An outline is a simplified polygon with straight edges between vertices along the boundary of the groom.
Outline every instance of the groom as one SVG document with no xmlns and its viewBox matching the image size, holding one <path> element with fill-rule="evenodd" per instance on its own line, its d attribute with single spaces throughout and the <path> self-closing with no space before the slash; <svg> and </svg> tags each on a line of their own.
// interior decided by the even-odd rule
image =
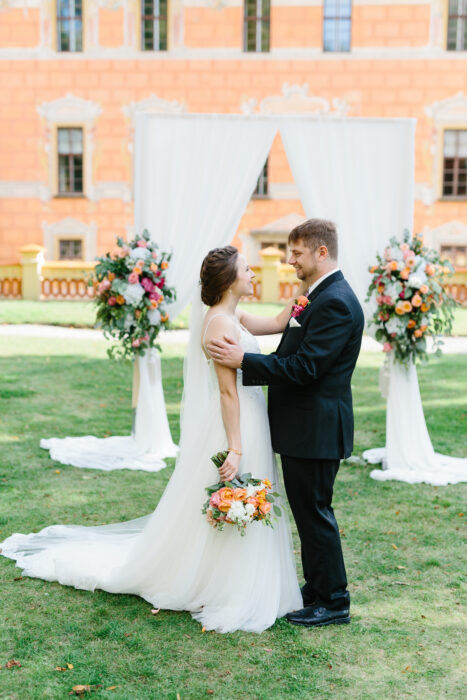
<svg viewBox="0 0 467 700">
<path fill-rule="evenodd" d="M 332 507 L 333 487 L 341 459 L 350 456 L 353 446 L 353 419 L 351 379 L 360 350 L 364 321 L 362 309 L 354 293 L 337 266 L 338 238 L 335 225 L 327 220 L 310 219 L 292 230 L 289 236 L 290 262 L 295 268 L 297 277 L 308 285 L 308 303 L 298 317 L 290 319 L 276 351 L 269 355 L 246 353 L 231 338 L 209 342 L 208 349 L 216 361 L 230 367 L 243 369 L 243 385 L 269 385 L 268 408 L 273 449 L 280 454 L 287 494 L 300 537 L 305 584 L 302 589 L 304 608 L 286 615 L 291 623 L 312 626 L 348 623 L 350 599 L 338 527 Z"/>
</svg>

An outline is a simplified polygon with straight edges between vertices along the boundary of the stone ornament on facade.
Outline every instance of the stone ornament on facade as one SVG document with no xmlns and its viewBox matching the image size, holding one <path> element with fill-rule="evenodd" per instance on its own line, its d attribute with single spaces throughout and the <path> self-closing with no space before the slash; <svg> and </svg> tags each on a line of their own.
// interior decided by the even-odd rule
<svg viewBox="0 0 467 700">
<path fill-rule="evenodd" d="M 349 106 L 346 99 L 334 98 L 331 103 L 324 97 L 308 95 L 309 86 L 306 82 L 302 85 L 284 83 L 282 87 L 282 95 L 278 96 L 269 96 L 263 99 L 259 104 L 255 98 L 251 98 L 243 102 L 241 106 L 243 114 L 252 114 L 256 113 L 268 115 L 277 114 L 307 114 L 319 116 L 336 117 L 346 117 L 349 110 Z"/>
<path fill-rule="evenodd" d="M 463 128 L 467 129 L 467 96 L 462 91 L 457 94 L 426 106 L 424 111 L 432 125 L 429 152 L 431 156 L 431 182 L 416 185 L 415 197 L 428 206 L 434 203 L 441 195 L 439 184 L 441 180 L 441 170 L 443 166 L 443 131 L 451 127 L 455 129 Z"/>
<path fill-rule="evenodd" d="M 56 258 L 57 243 L 59 239 L 71 239 L 75 238 L 83 241 L 83 258 L 86 260 L 93 260 L 96 254 L 97 226 L 96 222 L 86 223 L 78 220 L 72 217 L 67 217 L 58 221 L 51 223 L 44 221 L 42 223 L 43 237 L 46 259 L 53 260 Z"/>
<path fill-rule="evenodd" d="M 450 246 L 463 247 L 467 249 L 467 223 L 455 220 L 443 224 L 433 229 L 426 227 L 422 230 L 425 245 L 433 248 L 439 253 L 442 246 Z"/>
<path fill-rule="evenodd" d="M 83 165 L 84 183 L 84 195 L 92 199 L 94 194 L 93 169 L 94 135 L 95 123 L 102 110 L 100 105 L 90 100 L 86 100 L 68 93 L 66 96 L 52 101 L 43 103 L 36 108 L 44 123 L 43 144 L 47 159 L 49 198 L 55 194 L 57 189 L 56 177 L 57 155 L 54 142 L 56 129 L 61 125 L 76 125 L 83 128 L 84 146 L 84 161 Z"/>
</svg>

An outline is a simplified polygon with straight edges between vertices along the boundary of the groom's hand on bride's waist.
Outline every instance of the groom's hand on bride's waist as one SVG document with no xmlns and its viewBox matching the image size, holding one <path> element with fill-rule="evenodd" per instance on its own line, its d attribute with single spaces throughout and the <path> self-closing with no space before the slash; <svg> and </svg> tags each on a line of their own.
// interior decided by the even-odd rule
<svg viewBox="0 0 467 700">
<path fill-rule="evenodd" d="M 240 368 L 243 360 L 244 352 L 240 345 L 232 338 L 228 336 L 224 336 L 224 339 L 213 339 L 207 343 L 207 349 L 214 361 L 233 369 Z"/>
</svg>

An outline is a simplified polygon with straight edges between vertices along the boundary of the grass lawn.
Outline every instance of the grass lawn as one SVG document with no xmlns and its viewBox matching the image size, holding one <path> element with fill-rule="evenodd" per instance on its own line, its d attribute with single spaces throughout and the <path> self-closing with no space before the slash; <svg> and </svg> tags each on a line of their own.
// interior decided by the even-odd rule
<svg viewBox="0 0 467 700">
<path fill-rule="evenodd" d="M 335 510 L 341 528 L 353 606 L 351 625 L 310 630 L 297 628 L 281 620 L 261 635 L 204 633 L 188 613 L 164 611 L 152 616 L 149 604 L 134 596 L 81 591 L 34 579 L 22 578 L 14 563 L 0 557 L 0 698 L 16 700 L 65 699 L 76 684 L 90 684 L 94 689 L 84 697 L 123 700 L 197 700 L 211 696 L 224 700 L 306 700 L 319 697 L 345 699 L 462 698 L 462 648 L 465 641 L 466 614 L 462 607 L 464 565 L 460 553 L 466 486 L 437 487 L 370 480 L 368 467 L 343 464 L 335 486 Z M 153 510 L 173 470 L 173 459 L 161 473 L 81 470 L 56 464 L 38 447 L 41 436 L 128 434 L 130 429 L 131 367 L 106 360 L 104 341 L 29 339 L 21 345 L 16 338 L 3 337 L 0 348 L 0 540 L 13 532 L 29 532 L 53 523 L 101 524 L 136 517 Z M 436 450 L 464 457 L 467 410 L 466 386 L 467 356 L 451 356 L 433 360 L 418 372 L 428 426 Z M 384 443 L 384 404 L 376 387 L 380 354 L 362 354 L 355 375 L 356 453 Z M 182 384 L 182 348 L 170 347 L 162 356 L 168 414 L 174 438 L 178 439 L 178 415 Z M 20 661 L 21 667 L 5 668 L 11 658 Z M 298 541 L 294 530 L 296 557 L 299 566 Z"/>
<path fill-rule="evenodd" d="M 92 302 L 56 301 L 33 302 L 20 300 L 0 300 L 0 323 L 19 324 L 29 323 L 81 327 L 93 327 L 95 322 L 95 306 Z M 281 304 L 245 303 L 239 306 L 253 314 L 271 316 L 276 314 L 283 308 Z M 455 312 L 455 319 L 452 334 L 456 336 L 467 336 L 467 308 L 458 307 Z M 188 327 L 190 308 L 186 307 L 172 322 L 172 328 L 182 329 Z"/>
</svg>

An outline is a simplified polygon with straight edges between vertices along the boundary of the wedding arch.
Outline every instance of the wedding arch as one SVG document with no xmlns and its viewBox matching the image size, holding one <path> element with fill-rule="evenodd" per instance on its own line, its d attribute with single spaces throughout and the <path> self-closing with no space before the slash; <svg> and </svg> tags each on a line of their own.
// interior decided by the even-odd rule
<svg viewBox="0 0 467 700">
<path fill-rule="evenodd" d="M 413 221 L 415 119 L 347 118 L 300 115 L 233 115 L 140 113 L 136 118 L 135 141 L 135 233 L 147 229 L 162 249 L 174 251 L 168 281 L 177 289 L 177 300 L 171 307 L 172 318 L 189 303 L 198 278 L 201 261 L 209 249 L 228 244 L 233 238 L 276 134 L 280 133 L 294 178 L 307 216 L 327 218 L 336 222 L 340 238 L 339 265 L 363 304 L 369 281 L 368 266 L 372 264 L 376 250 L 381 250 L 392 236 L 412 227 Z M 136 384 L 136 415 L 133 435 L 100 439 L 90 436 L 41 441 L 42 446 L 50 449 L 52 457 L 63 463 L 108 470 L 122 468 L 155 471 L 165 466 L 164 459 L 177 453 L 169 429 L 164 399 L 159 354 L 153 350 L 136 360 L 139 378 Z M 419 390 L 416 372 L 410 375 L 411 395 Z M 396 465 L 410 471 L 410 463 Z M 402 408 L 405 399 L 401 396 L 398 402 Z M 388 430 L 388 440 L 395 431 Z M 421 402 L 418 394 L 420 420 Z M 430 437 L 420 434 L 425 441 Z"/>
</svg>

